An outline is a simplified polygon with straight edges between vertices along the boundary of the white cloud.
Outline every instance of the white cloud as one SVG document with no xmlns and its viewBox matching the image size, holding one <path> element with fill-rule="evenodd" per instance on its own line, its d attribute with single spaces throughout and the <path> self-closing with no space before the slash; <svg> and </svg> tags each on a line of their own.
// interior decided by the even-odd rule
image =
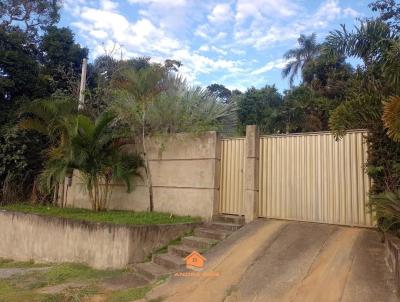
<svg viewBox="0 0 400 302">
<path fill-rule="evenodd" d="M 202 45 L 199 49 L 199 51 L 207 52 L 211 49 L 210 48 L 207 44 Z"/>
<path fill-rule="evenodd" d="M 277 58 L 287 49 L 294 46 L 297 38 L 301 33 L 308 34 L 315 31 L 320 38 L 323 32 L 340 21 L 361 15 L 350 6 L 342 7 L 338 0 L 328 0 L 320 1 L 317 7 L 306 7 L 309 1 L 299 0 L 214 0 L 206 1 L 184 0 L 128 0 L 129 6 L 117 0 L 64 0 L 64 8 L 75 21 L 72 25 L 79 30 L 80 35 L 86 42 L 91 50 L 91 56 L 102 54 L 105 50 L 119 56 L 123 54 L 124 58 L 147 55 L 160 62 L 168 58 L 181 60 L 183 64 L 179 73 L 184 75 L 194 84 L 214 76 L 214 81 L 223 83 L 228 87 L 242 88 L 260 83 L 268 78 L 268 72 L 284 67 L 286 61 Z"/>
<path fill-rule="evenodd" d="M 343 8 L 343 12 L 346 16 L 350 16 L 354 18 L 359 17 L 361 14 L 355 10 L 349 7 L 348 7 L 344 9 Z"/>
<path fill-rule="evenodd" d="M 128 0 L 129 3 L 134 4 L 155 4 L 170 5 L 177 6 L 186 4 L 186 0 L 176 0 L 170 1 L 172 0 Z"/>
<path fill-rule="evenodd" d="M 214 6 L 214 7 L 211 14 L 208 16 L 208 20 L 214 23 L 223 23 L 228 21 L 232 19 L 233 17 L 233 13 L 229 4 L 218 4 Z"/>
<path fill-rule="evenodd" d="M 221 54 L 222 55 L 227 55 L 228 52 L 222 49 L 215 46 L 212 46 L 211 49 L 212 50 L 217 53 Z"/>
<path fill-rule="evenodd" d="M 238 0 L 236 7 L 236 21 L 243 21 L 248 18 L 262 19 L 266 16 L 272 16 L 289 17 L 295 15 L 298 11 L 298 6 L 291 1 L 283 0 L 254 0 L 250 1 L 246 0 Z"/>
<path fill-rule="evenodd" d="M 100 3 L 101 8 L 104 10 L 105 10 L 109 11 L 114 10 L 118 8 L 118 3 L 116 2 L 114 2 L 110 0 L 101 0 Z"/>
<path fill-rule="evenodd" d="M 257 75 L 265 73 L 273 69 L 282 69 L 288 62 L 287 60 L 281 59 L 277 59 L 272 61 L 271 61 L 266 64 L 263 66 L 251 72 L 252 75 Z"/>
</svg>

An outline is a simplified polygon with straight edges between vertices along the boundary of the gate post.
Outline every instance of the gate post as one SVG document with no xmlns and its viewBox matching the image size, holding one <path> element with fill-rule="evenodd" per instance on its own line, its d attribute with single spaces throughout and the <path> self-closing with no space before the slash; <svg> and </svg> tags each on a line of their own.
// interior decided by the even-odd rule
<svg viewBox="0 0 400 302">
<path fill-rule="evenodd" d="M 248 222 L 252 221 L 258 217 L 258 211 L 259 177 L 259 131 L 257 125 L 246 125 L 246 146 L 245 171 L 244 188 L 245 186 L 244 203 L 244 207 L 245 221 Z"/>
</svg>

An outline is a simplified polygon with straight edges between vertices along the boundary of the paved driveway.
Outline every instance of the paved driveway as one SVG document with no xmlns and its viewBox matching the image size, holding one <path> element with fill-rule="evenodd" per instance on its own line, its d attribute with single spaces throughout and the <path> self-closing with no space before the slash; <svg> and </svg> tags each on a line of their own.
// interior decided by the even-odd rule
<svg viewBox="0 0 400 302">
<path fill-rule="evenodd" d="M 211 274 L 207 276 L 172 276 L 169 281 L 153 290 L 148 296 L 148 300 L 162 297 L 164 301 L 221 301 L 232 302 L 277 301 L 334 302 L 338 301 L 385 302 L 399 301 L 395 293 L 392 277 L 385 266 L 383 245 L 380 241 L 380 235 L 373 230 L 320 224 L 271 220 L 259 220 L 242 228 L 205 255 L 208 260 L 204 272 Z"/>
</svg>

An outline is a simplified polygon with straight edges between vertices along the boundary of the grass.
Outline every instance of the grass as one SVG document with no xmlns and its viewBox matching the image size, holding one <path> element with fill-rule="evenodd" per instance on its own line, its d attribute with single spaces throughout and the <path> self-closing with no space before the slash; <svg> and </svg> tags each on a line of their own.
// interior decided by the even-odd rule
<svg viewBox="0 0 400 302">
<path fill-rule="evenodd" d="M 137 300 L 144 298 L 147 293 L 151 290 L 151 286 L 144 286 L 146 287 L 135 288 L 124 290 L 117 291 L 113 293 L 108 297 L 107 302 L 127 302 Z"/>
<path fill-rule="evenodd" d="M 0 280 L 0 302 L 77 302 L 90 301 L 89 297 L 100 296 L 108 302 L 115 302 L 134 301 L 143 298 L 152 288 L 165 282 L 167 277 L 161 278 L 155 282 L 146 286 L 114 291 L 105 290 L 101 285 L 102 281 L 115 277 L 119 278 L 123 274 L 132 273 L 127 270 L 97 270 L 81 264 L 66 263 L 62 264 L 49 264 L 49 270 L 43 271 L 33 271 L 15 275 L 8 278 Z M 67 287 L 60 292 L 51 294 L 40 292 L 41 289 L 48 286 L 55 286 L 61 284 L 67 284 L 71 282 L 80 284 L 78 288 Z M 7 263 L 8 267 L 22 267 L 22 262 L 14 262 L 0 259 L 0 263 Z"/>
<path fill-rule="evenodd" d="M 44 267 L 49 265 L 42 263 L 36 263 L 32 261 L 17 262 L 17 261 L 6 259 L 0 258 L 0 268 L 29 268 Z"/>
<path fill-rule="evenodd" d="M 61 301 L 65 302 L 74 301 L 82 301 L 83 297 L 94 295 L 98 292 L 98 283 L 105 279 L 119 276 L 128 272 L 125 270 L 97 270 L 81 264 L 65 263 L 63 264 L 57 264 L 49 265 L 51 269 L 44 271 L 38 271 L 26 272 L 22 274 L 17 274 L 6 279 L 0 280 L 0 302 L 20 302 L 29 301 L 52 302 Z M 46 294 L 37 292 L 41 288 L 70 282 L 77 282 L 83 286 L 76 288 L 68 288 L 60 293 L 54 294 Z M 20 263 L 14 262 L 15 266 L 9 261 L 1 260 L 2 263 L 7 263 L 9 268 L 14 267 L 21 267 Z"/>
<path fill-rule="evenodd" d="M 50 216 L 61 217 L 76 220 L 81 220 L 93 222 L 104 222 L 116 224 L 127 225 L 165 224 L 184 223 L 197 222 L 201 220 L 199 217 L 183 216 L 178 216 L 167 213 L 153 212 L 143 212 L 121 211 L 111 210 L 113 211 L 95 212 L 91 210 L 72 208 L 61 208 L 52 206 L 32 205 L 18 203 L 20 204 L 13 204 L 2 206 L 0 206 L 0 209 L 19 212 L 36 214 Z"/>
</svg>

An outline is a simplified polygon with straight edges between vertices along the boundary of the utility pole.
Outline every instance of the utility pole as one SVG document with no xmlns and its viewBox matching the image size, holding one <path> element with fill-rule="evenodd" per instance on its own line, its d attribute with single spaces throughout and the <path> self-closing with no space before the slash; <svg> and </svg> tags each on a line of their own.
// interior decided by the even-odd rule
<svg viewBox="0 0 400 302">
<path fill-rule="evenodd" d="M 84 95 L 86 82 L 87 66 L 87 60 L 85 57 L 82 62 L 82 68 L 81 79 L 79 95 L 79 99 L 78 110 L 82 110 L 84 105 Z"/>
</svg>

